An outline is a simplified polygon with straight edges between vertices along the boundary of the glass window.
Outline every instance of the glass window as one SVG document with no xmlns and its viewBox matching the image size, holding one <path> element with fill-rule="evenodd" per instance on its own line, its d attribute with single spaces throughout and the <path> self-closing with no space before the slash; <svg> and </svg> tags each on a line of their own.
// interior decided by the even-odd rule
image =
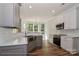
<svg viewBox="0 0 79 59">
<path fill-rule="evenodd" d="M 34 31 L 37 32 L 38 32 L 38 24 L 34 24 Z"/>
<path fill-rule="evenodd" d="M 41 24 L 41 32 L 44 33 L 45 28 L 44 24 Z"/>
<path fill-rule="evenodd" d="M 28 24 L 28 31 L 33 31 L 33 24 Z"/>
<path fill-rule="evenodd" d="M 41 32 L 43 35 L 45 31 L 45 25 L 44 24 L 32 23 L 28 23 L 27 22 L 26 27 L 27 32 Z"/>
</svg>

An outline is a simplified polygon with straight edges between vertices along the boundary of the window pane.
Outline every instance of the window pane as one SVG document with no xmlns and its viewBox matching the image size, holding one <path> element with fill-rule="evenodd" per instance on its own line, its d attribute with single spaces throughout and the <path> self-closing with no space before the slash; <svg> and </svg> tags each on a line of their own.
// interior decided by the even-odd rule
<svg viewBox="0 0 79 59">
<path fill-rule="evenodd" d="M 43 34 L 45 29 L 44 26 L 45 28 L 44 24 L 41 24 L 41 31 Z"/>
<path fill-rule="evenodd" d="M 33 24 L 29 24 L 28 29 L 29 31 L 33 31 Z"/>
<path fill-rule="evenodd" d="M 34 27 L 34 31 L 37 32 L 38 32 L 38 24 L 35 24 Z"/>
</svg>

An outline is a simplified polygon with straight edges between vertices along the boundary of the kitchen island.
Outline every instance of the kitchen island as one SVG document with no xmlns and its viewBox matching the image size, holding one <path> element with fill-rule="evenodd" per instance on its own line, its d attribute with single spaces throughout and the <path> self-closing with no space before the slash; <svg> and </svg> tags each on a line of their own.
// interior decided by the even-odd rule
<svg viewBox="0 0 79 59">
<path fill-rule="evenodd" d="M 26 56 L 27 54 L 27 48 L 28 42 L 27 44 L 27 39 L 23 39 L 25 38 L 21 39 L 16 39 L 11 42 L 3 43 L 3 45 L 0 45 L 0 56 Z"/>
<path fill-rule="evenodd" d="M 8 36 L 7 39 L 3 38 L 6 39 L 2 41 L 2 44 L 0 41 L 0 56 L 27 56 L 29 53 L 30 52 L 37 49 L 37 48 L 41 48 L 42 46 L 42 35 L 35 35 L 21 36 L 17 36 L 15 37 L 14 35 L 14 37 L 11 35 L 8 39 Z M 11 36 L 13 37 L 11 38 L 10 39 Z"/>
<path fill-rule="evenodd" d="M 37 49 L 42 48 L 42 35 L 29 35 L 28 37 L 27 35 L 28 44 L 28 48 L 27 46 L 28 52 L 28 53 L 32 51 Z"/>
<path fill-rule="evenodd" d="M 15 33 L 11 30 L 13 29 L 0 28 L 0 56 L 24 56 L 28 55 L 28 52 L 34 50 L 34 48 L 41 47 L 42 45 L 42 35 L 41 35 L 37 34 L 39 35 L 35 34 L 37 35 L 31 34 L 30 34 L 26 36 L 25 35 L 24 33 Z"/>
</svg>

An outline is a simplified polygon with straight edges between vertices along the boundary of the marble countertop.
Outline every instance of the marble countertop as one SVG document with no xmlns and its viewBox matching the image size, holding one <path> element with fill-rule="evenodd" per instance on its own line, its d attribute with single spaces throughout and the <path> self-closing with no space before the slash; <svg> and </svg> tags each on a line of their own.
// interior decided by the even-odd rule
<svg viewBox="0 0 79 59">
<path fill-rule="evenodd" d="M 79 37 L 79 34 L 70 34 L 66 36 L 73 37 Z"/>
<path fill-rule="evenodd" d="M 4 46 L 17 45 L 24 44 L 28 44 L 27 39 L 27 38 L 23 36 L 18 33 L 19 34 L 16 33 L 12 34 L 8 34 L 8 33 L 4 35 L 3 36 L 1 32 L 0 42 L 0 46 Z M 4 34 L 4 33 L 3 32 L 3 34 Z"/>
<path fill-rule="evenodd" d="M 79 34 L 66 34 L 68 35 L 63 35 L 65 36 L 74 38 L 78 38 L 79 36 Z"/>
<path fill-rule="evenodd" d="M 25 33 L 20 32 L 22 33 L 14 33 L 13 34 L 12 29 L 0 28 L 0 46 L 5 46 L 14 45 L 27 44 L 28 44 L 27 37 L 25 37 Z M 31 36 L 38 36 L 43 34 L 39 33 L 28 33 L 27 36 L 33 35 Z"/>
<path fill-rule="evenodd" d="M 28 38 L 22 38 L 20 39 L 16 39 L 10 42 L 4 42 L 6 43 L 2 42 L 4 43 L 0 43 L 0 46 L 7 46 L 16 45 L 27 44 L 28 44 L 27 39 Z"/>
</svg>

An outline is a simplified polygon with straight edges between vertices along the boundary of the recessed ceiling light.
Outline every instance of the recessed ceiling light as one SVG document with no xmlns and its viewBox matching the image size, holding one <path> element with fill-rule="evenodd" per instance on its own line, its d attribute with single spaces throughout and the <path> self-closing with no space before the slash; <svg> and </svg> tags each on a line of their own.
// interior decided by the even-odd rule
<svg viewBox="0 0 79 59">
<path fill-rule="evenodd" d="M 53 14 L 55 11 L 56 10 L 52 10 Z"/>
<path fill-rule="evenodd" d="M 32 8 L 31 4 L 29 7 L 30 8 Z"/>
</svg>

